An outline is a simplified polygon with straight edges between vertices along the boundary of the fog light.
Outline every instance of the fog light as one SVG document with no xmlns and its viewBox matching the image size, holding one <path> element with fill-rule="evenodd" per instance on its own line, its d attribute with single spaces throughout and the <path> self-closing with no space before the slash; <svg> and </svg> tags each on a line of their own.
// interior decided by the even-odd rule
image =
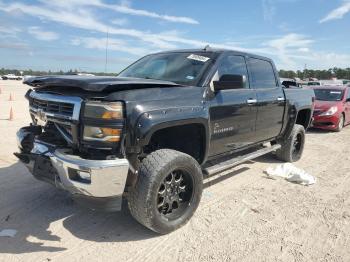
<svg viewBox="0 0 350 262">
<path fill-rule="evenodd" d="M 80 179 L 85 180 L 87 182 L 91 182 L 91 174 L 88 172 L 82 171 L 78 170 L 80 171 L 77 171 L 77 175 L 78 175 Z"/>
<path fill-rule="evenodd" d="M 87 184 L 91 184 L 91 176 L 90 172 L 78 170 L 72 168 L 68 168 L 68 175 L 70 180 L 78 182 Z"/>
</svg>

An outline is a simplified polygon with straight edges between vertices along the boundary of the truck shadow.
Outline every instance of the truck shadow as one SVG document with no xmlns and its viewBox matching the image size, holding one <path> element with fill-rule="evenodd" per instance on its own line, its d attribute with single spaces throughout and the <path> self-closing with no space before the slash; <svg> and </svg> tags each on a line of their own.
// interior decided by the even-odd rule
<svg viewBox="0 0 350 262">
<path fill-rule="evenodd" d="M 265 155 L 264 155 L 257 158 L 251 161 L 254 162 L 252 163 L 257 162 L 261 163 L 276 164 L 280 164 L 285 163 L 285 162 L 278 160 L 274 154 L 275 153 L 270 153 Z"/>
<path fill-rule="evenodd" d="M 109 213 L 97 212 L 81 207 L 72 201 L 69 195 L 33 178 L 21 163 L 16 163 L 8 167 L 0 168 L 0 185 L 5 183 L 7 186 L 0 187 L 0 231 L 4 229 L 14 229 L 18 231 L 14 238 L 0 237 L 0 253 L 16 254 L 38 252 L 56 252 L 63 251 L 67 249 L 65 242 L 70 243 L 77 241 L 73 238 L 96 242 L 122 242 L 135 241 L 152 238 L 159 236 L 141 225 L 133 219 L 124 203 L 122 212 Z M 57 235 L 53 232 L 64 232 L 65 230 L 60 229 L 60 222 L 70 234 Z M 52 227 L 57 229 L 52 232 Z"/>
<path fill-rule="evenodd" d="M 225 174 L 221 174 L 221 173 L 208 176 L 205 176 L 204 179 L 203 188 L 205 189 L 216 184 L 240 174 L 250 169 L 247 167 L 242 167 L 237 169 L 238 165 L 235 170 L 232 170 L 232 169 L 227 172 L 221 172 Z"/>
<path fill-rule="evenodd" d="M 134 220 L 130 213 L 124 200 L 122 211 L 113 213 L 97 212 L 81 207 L 72 200 L 68 194 L 42 182 L 35 180 L 21 163 L 17 163 L 0 169 L 0 231 L 4 229 L 14 229 L 19 232 L 12 238 L 0 237 L 0 253 L 17 254 L 39 252 L 59 252 L 67 250 L 71 243 L 89 241 L 102 243 L 107 242 L 131 242 L 158 237 L 159 235 L 147 229 Z M 221 174 L 204 178 L 204 189 L 247 171 L 249 167 L 238 167 Z M 273 161 L 273 155 L 257 158 L 257 162 L 264 161 Z M 63 234 L 66 230 L 70 233 Z"/>
</svg>

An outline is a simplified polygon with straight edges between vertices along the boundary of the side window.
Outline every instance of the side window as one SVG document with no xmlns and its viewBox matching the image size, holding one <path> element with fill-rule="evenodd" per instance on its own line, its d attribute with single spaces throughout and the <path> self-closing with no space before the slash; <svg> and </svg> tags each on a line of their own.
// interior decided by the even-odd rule
<svg viewBox="0 0 350 262">
<path fill-rule="evenodd" d="M 213 88 L 213 81 L 215 81 L 219 80 L 221 76 L 226 74 L 235 75 L 242 75 L 248 78 L 248 73 L 245 61 L 245 59 L 243 56 L 229 55 L 227 56 L 222 58 L 219 62 L 219 64 L 217 70 L 212 79 L 210 83 L 210 87 Z M 245 88 L 248 88 L 248 82 L 247 80 L 247 84 Z"/>
<path fill-rule="evenodd" d="M 350 99 L 350 88 L 347 88 L 347 99 Z"/>
<path fill-rule="evenodd" d="M 265 88 L 273 88 L 277 86 L 277 82 L 274 73 L 273 67 L 271 63 L 267 61 L 259 59 L 251 58 L 249 60 L 249 66 L 251 74 L 251 82 L 252 88 L 258 89 Z"/>
</svg>

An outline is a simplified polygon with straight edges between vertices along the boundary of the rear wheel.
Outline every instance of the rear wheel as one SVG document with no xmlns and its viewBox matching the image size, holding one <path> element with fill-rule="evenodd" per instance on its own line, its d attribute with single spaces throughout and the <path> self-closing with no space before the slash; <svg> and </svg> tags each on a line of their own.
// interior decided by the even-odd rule
<svg viewBox="0 0 350 262">
<path fill-rule="evenodd" d="M 301 157 L 304 149 L 305 137 L 305 130 L 303 126 L 301 125 L 295 124 L 291 133 L 289 137 L 285 143 L 284 144 L 283 143 L 281 148 L 276 151 L 276 154 L 277 158 L 283 161 L 290 162 L 294 162 L 298 161 Z"/>
<path fill-rule="evenodd" d="M 336 129 L 337 132 L 339 132 L 343 129 L 345 120 L 344 114 L 341 114 L 338 125 Z"/>
<path fill-rule="evenodd" d="M 165 234 L 177 229 L 187 223 L 194 213 L 198 206 L 201 198 L 202 190 L 202 173 L 199 164 L 191 156 L 174 150 L 162 149 L 154 152 L 147 156 L 143 161 L 139 170 L 139 175 L 137 183 L 130 193 L 128 201 L 130 211 L 134 218 L 139 222 L 150 229 L 158 233 Z"/>
</svg>

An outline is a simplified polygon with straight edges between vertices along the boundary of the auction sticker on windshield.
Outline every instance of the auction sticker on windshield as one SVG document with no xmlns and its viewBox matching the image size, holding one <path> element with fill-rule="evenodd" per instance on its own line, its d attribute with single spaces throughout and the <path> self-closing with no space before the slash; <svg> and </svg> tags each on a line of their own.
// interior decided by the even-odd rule
<svg viewBox="0 0 350 262">
<path fill-rule="evenodd" d="M 187 58 L 190 59 L 203 62 L 206 62 L 211 58 L 207 57 L 194 54 L 189 55 Z"/>
</svg>

